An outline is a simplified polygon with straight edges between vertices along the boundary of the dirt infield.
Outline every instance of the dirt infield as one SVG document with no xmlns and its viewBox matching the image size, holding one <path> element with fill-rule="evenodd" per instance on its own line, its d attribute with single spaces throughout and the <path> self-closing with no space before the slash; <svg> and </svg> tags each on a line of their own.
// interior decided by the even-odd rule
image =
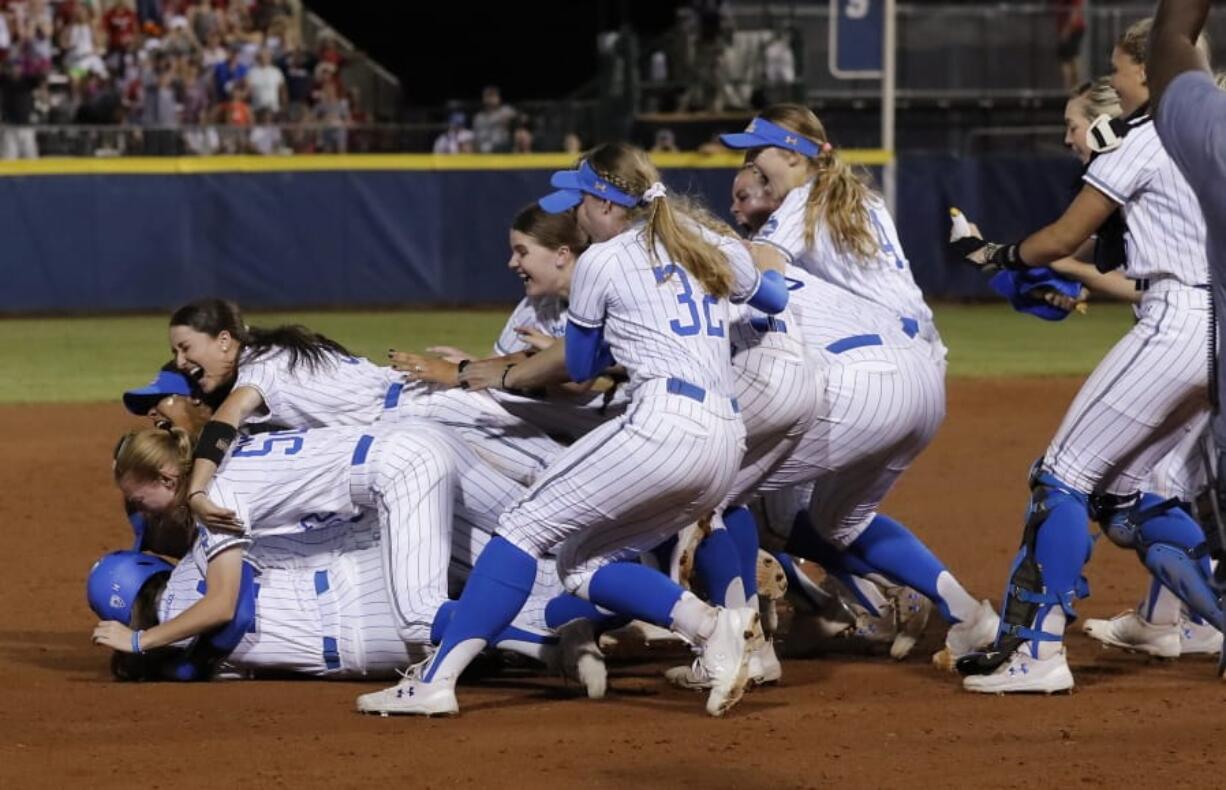
<svg viewBox="0 0 1226 790">
<path fill-rule="evenodd" d="M 942 633 L 935 625 L 911 659 L 898 665 L 886 658 L 830 656 L 786 662 L 783 685 L 755 691 L 724 722 L 706 718 L 697 695 L 670 689 L 658 677 L 662 661 L 614 665 L 609 699 L 597 703 L 577 698 L 556 679 L 516 674 L 461 687 L 462 716 L 454 720 L 370 719 L 352 712 L 353 698 L 373 684 L 306 682 L 123 685 L 108 680 L 106 654 L 88 642 L 94 619 L 84 602 L 83 578 L 94 558 L 129 541 L 117 493 L 109 483 L 108 457 L 119 432 L 130 423 L 117 405 L 0 408 L 0 522 L 4 538 L 0 624 L 0 786 L 160 787 L 374 786 L 381 781 L 428 787 L 870 787 L 1119 785 L 1218 786 L 1226 764 L 1220 709 L 1226 686 L 1214 681 L 1210 659 L 1162 663 L 1100 649 L 1078 635 L 1069 640 L 1077 689 L 1070 697 L 985 698 L 960 692 L 955 677 L 939 674 L 927 662 Z M 919 532 L 973 592 L 997 601 L 1018 540 L 1028 466 L 1050 437 L 1078 382 L 1070 380 L 955 380 L 951 385 L 948 419 L 933 446 L 903 480 L 886 509 Z M 1106 616 L 1134 604 L 1145 580 L 1134 555 L 1100 543 L 1088 573 L 1094 597 L 1079 605 L 1081 615 Z M 1007 423 L 992 414 L 1004 402 L 1015 416 Z"/>
</svg>

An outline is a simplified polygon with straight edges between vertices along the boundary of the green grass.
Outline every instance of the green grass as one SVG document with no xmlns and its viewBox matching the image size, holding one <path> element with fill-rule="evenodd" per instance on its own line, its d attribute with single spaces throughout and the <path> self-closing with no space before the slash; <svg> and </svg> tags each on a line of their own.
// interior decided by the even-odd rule
<svg viewBox="0 0 1226 790">
<path fill-rule="evenodd" d="M 165 315 L 145 317 L 22 319 L 0 320 L 0 403 L 29 402 L 82 402 L 116 400 L 123 390 L 144 384 L 169 357 Z M 950 375 L 965 377 L 1086 374 L 1131 324 L 1131 312 L 1122 305 L 1094 305 L 1089 314 L 1053 324 L 1020 315 L 1001 305 L 939 305 L 936 309 L 937 323 L 950 350 Z M 487 311 L 406 311 L 388 312 L 254 313 L 249 319 L 256 324 L 299 322 L 340 341 L 353 351 L 380 362 L 389 346 L 408 351 L 438 344 L 454 345 L 479 353 L 490 348 L 510 309 Z"/>
</svg>

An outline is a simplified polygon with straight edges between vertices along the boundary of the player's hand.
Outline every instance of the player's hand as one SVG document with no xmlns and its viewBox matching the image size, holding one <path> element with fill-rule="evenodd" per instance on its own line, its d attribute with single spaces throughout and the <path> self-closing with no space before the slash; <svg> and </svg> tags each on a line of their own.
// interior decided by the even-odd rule
<svg viewBox="0 0 1226 790">
<path fill-rule="evenodd" d="M 520 339 L 527 343 L 538 351 L 542 351 L 553 346 L 557 342 L 557 338 L 546 334 L 532 327 L 526 326 L 519 327 L 514 330 Z"/>
<path fill-rule="evenodd" d="M 973 223 L 957 208 L 950 208 L 951 222 L 950 243 L 955 242 L 963 238 L 971 238 L 982 239 L 982 235 L 977 226 Z"/>
<path fill-rule="evenodd" d="M 458 365 L 462 361 L 472 359 L 473 355 L 467 352 L 457 348 L 449 346 L 433 346 L 426 349 L 428 353 L 435 354 L 447 361 Z"/>
<path fill-rule="evenodd" d="M 424 382 L 454 387 L 459 385 L 458 370 L 457 364 L 438 357 L 420 355 L 415 353 L 390 351 L 388 356 L 394 369 L 405 373 L 406 380 Z"/>
<path fill-rule="evenodd" d="M 985 241 L 980 234 L 978 228 L 972 223 L 956 208 L 950 208 L 951 225 L 949 251 L 952 258 L 971 264 L 986 274 L 994 274 L 1003 269 L 1021 270 L 1027 268 L 1020 258 L 1019 245 L 1015 244 L 1004 245 Z"/>
<path fill-rule="evenodd" d="M 1090 293 L 1087 288 L 1082 287 L 1077 297 L 1073 298 L 1055 290 L 1047 289 L 1041 289 L 1041 298 L 1049 304 L 1067 312 L 1077 312 L 1084 315 L 1087 311 L 1087 303 Z"/>
<path fill-rule="evenodd" d="M 189 508 L 196 519 L 211 529 L 219 531 L 242 534 L 244 530 L 244 525 L 235 512 L 217 505 L 210 500 L 206 494 L 199 494 L 188 499 Z"/>
<path fill-rule="evenodd" d="M 93 632 L 92 641 L 95 645 L 106 647 L 126 653 L 132 653 L 132 629 L 116 621 L 103 621 L 98 623 Z"/>
<path fill-rule="evenodd" d="M 460 386 L 466 389 L 475 390 L 481 390 L 493 388 L 499 388 L 503 386 L 504 374 L 509 363 L 499 357 L 491 359 L 470 361 L 459 374 Z"/>
</svg>

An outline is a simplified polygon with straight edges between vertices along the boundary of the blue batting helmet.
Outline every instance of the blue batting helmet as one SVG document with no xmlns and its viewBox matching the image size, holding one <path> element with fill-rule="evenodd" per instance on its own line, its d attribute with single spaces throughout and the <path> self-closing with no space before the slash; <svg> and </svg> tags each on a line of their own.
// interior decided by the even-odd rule
<svg viewBox="0 0 1226 790">
<path fill-rule="evenodd" d="M 87 581 L 87 599 L 91 608 L 101 619 L 118 621 L 126 625 L 130 623 L 133 605 L 142 588 L 154 576 L 163 572 L 169 573 L 173 568 L 168 562 L 154 555 L 128 550 L 110 552 L 96 562 L 89 574 Z"/>
</svg>

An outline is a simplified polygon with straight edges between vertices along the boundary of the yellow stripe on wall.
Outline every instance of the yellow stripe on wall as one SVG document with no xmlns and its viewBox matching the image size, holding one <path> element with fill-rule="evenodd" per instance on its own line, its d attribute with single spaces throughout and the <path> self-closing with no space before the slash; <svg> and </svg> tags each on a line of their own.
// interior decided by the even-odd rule
<svg viewBox="0 0 1226 790">
<path fill-rule="evenodd" d="M 532 154 L 473 154 L 451 155 L 417 154 L 329 154 L 276 157 L 253 156 L 58 158 L 6 161 L 0 162 L 0 176 L 81 175 L 143 175 L 233 173 L 358 171 L 453 171 L 538 169 L 555 170 L 573 167 L 575 158 L 565 153 L 536 153 Z M 744 161 L 742 155 L 730 152 L 715 154 L 685 152 L 656 154 L 652 158 L 656 165 L 664 169 L 691 168 L 736 168 Z M 864 165 L 883 165 L 891 161 L 890 152 L 879 149 L 847 149 L 840 152 L 841 157 L 850 163 Z"/>
</svg>

